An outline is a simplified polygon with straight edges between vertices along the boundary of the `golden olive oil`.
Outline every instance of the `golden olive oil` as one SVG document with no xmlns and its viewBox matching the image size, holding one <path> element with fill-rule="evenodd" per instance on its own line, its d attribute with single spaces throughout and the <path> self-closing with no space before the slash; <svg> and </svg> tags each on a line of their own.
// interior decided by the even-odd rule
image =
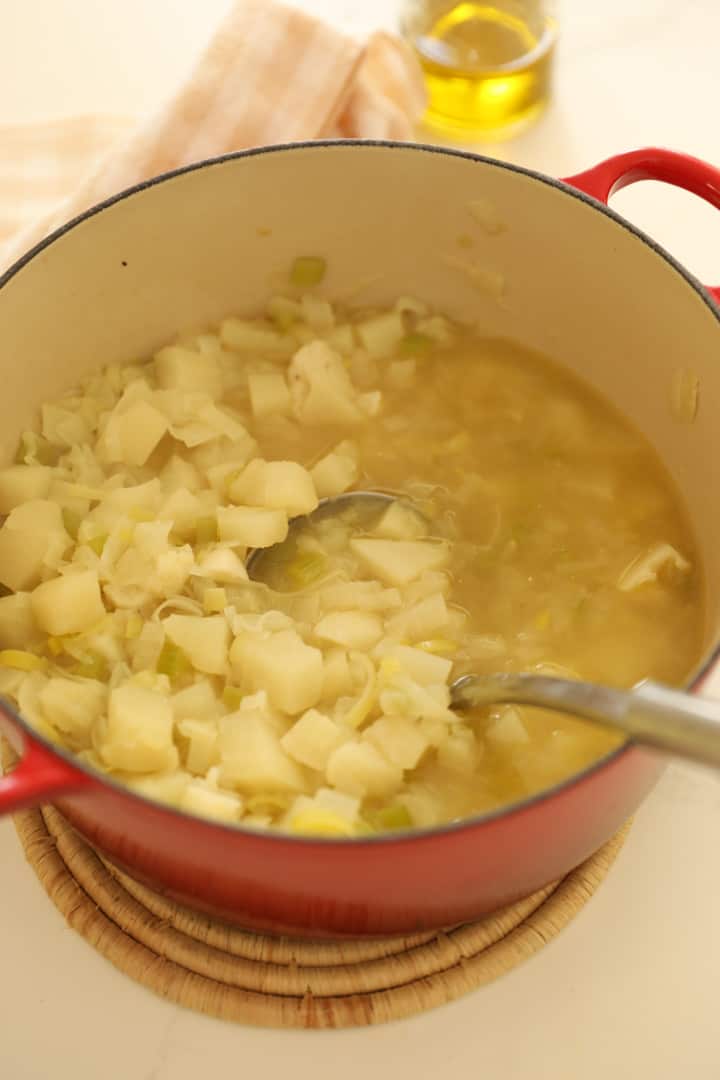
<svg viewBox="0 0 720 1080">
<path fill-rule="evenodd" d="M 424 70 L 429 99 L 426 123 L 450 135 L 469 135 L 487 139 L 502 139 L 514 134 L 537 116 L 549 98 L 553 52 L 556 34 L 554 21 L 546 15 L 539 4 L 493 0 L 488 3 L 466 1 L 448 6 L 429 3 L 415 7 L 413 17 L 408 20 L 406 29 Z"/>
</svg>

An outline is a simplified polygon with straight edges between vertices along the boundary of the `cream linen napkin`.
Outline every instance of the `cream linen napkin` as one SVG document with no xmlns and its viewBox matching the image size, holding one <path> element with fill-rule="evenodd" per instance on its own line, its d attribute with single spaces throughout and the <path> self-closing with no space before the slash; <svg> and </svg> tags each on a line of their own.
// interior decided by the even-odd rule
<svg viewBox="0 0 720 1080">
<path fill-rule="evenodd" d="M 140 123 L 117 117 L 85 116 L 48 124 L 0 127 L 0 270 L 57 226 L 119 190 L 154 175 L 205 158 L 255 145 L 333 137 L 409 139 L 426 102 L 421 74 L 411 50 L 399 39 L 380 31 L 365 42 L 356 41 L 315 18 L 271 0 L 240 0 L 227 16 L 184 85 L 155 114 Z"/>
</svg>

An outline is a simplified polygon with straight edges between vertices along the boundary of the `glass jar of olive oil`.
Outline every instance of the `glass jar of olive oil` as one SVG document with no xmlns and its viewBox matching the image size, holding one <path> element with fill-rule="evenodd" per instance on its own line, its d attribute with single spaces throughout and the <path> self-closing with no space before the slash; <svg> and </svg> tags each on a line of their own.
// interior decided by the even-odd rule
<svg viewBox="0 0 720 1080">
<path fill-rule="evenodd" d="M 450 136 L 491 140 L 508 138 L 534 119 L 549 99 L 556 26 L 549 4 L 538 0 L 407 0 L 402 30 L 415 49 L 424 70 L 429 98 L 426 124 Z"/>
</svg>

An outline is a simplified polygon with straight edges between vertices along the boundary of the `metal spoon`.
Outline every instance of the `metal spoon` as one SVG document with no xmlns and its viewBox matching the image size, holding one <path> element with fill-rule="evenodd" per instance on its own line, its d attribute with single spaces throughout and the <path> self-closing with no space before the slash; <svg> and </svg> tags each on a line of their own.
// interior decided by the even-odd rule
<svg viewBox="0 0 720 1080">
<path fill-rule="evenodd" d="M 374 509 L 378 514 L 394 502 L 403 502 L 421 516 L 409 501 L 393 494 L 374 491 L 353 491 L 322 499 L 314 511 L 309 514 L 290 519 L 288 538 L 312 524 L 324 518 L 334 516 L 355 508 L 367 511 L 369 517 Z M 288 540 L 267 548 L 256 548 L 248 554 L 245 565 L 250 579 L 258 581 L 265 581 L 266 562 L 271 558 L 274 551 Z"/>
<path fill-rule="evenodd" d="M 558 710 L 619 730 L 640 744 L 657 749 L 678 757 L 720 767 L 720 702 L 703 701 L 689 694 L 646 681 L 627 691 L 566 679 L 523 673 L 499 673 L 484 676 L 464 675 L 451 684 L 451 707 L 459 710 L 500 703 L 526 704 Z M 355 507 L 378 512 L 395 501 L 406 501 L 393 494 L 368 491 L 355 491 L 322 500 L 313 513 L 291 520 L 289 535 L 322 518 L 341 513 Z M 277 548 L 273 547 L 251 551 L 246 563 L 248 574 L 254 580 L 264 581 L 265 560 Z"/>
<path fill-rule="evenodd" d="M 648 680 L 627 691 L 567 679 L 522 673 L 500 673 L 484 676 L 464 675 L 451 684 L 451 707 L 459 710 L 503 702 L 538 706 L 572 714 L 619 730 L 638 743 L 678 757 L 720 768 L 720 702 L 702 700 L 682 691 L 674 690 Z"/>
</svg>

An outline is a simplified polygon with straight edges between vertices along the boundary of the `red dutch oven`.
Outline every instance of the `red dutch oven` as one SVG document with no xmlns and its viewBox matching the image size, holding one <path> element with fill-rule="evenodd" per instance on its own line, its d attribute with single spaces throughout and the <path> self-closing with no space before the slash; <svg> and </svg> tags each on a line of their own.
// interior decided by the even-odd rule
<svg viewBox="0 0 720 1080">
<path fill-rule="evenodd" d="M 55 233 L 12 267 L 0 281 L 0 339 L 3 343 L 2 452 L 9 461 L 21 430 L 31 423 L 40 403 L 64 391 L 94 367 L 146 354 L 178 333 L 260 305 L 295 255 L 312 250 L 328 257 L 327 295 L 356 296 L 363 305 L 386 302 L 401 294 L 417 294 L 452 316 L 476 322 L 487 334 L 509 337 L 551 355 L 609 397 L 653 443 L 684 495 L 704 562 L 707 591 L 705 656 L 690 686 L 699 692 L 718 661 L 715 643 L 720 622 L 720 499 L 713 498 L 713 463 L 720 458 L 720 289 L 705 288 L 656 244 L 605 206 L 613 191 L 639 180 L 660 180 L 686 188 L 720 208 L 720 172 L 693 158 L 657 148 L 622 154 L 564 182 L 468 153 L 405 144 L 339 142 L 270 147 L 203 163 L 126 191 Z M 247 927 L 305 935 L 392 934 L 459 924 L 510 902 L 563 875 L 602 845 L 639 805 L 658 777 L 663 762 L 632 745 L 619 749 L 568 781 L 523 803 L 441 828 L 357 840 L 305 839 L 214 824 L 148 801 L 82 766 L 38 736 L 6 703 L 0 707 L 0 729 L 17 751 L 20 763 L 0 781 L 0 814 L 51 801 L 90 843 L 133 876 L 181 902 Z M 473 263 L 505 277 L 505 299 L 480 290 L 457 238 L 474 232 Z M 699 408 L 693 422 L 672 410 L 672 385 L 688 374 L 699 381 Z M 485 235 L 469 209 L 480 199 L 507 228 Z"/>
</svg>

